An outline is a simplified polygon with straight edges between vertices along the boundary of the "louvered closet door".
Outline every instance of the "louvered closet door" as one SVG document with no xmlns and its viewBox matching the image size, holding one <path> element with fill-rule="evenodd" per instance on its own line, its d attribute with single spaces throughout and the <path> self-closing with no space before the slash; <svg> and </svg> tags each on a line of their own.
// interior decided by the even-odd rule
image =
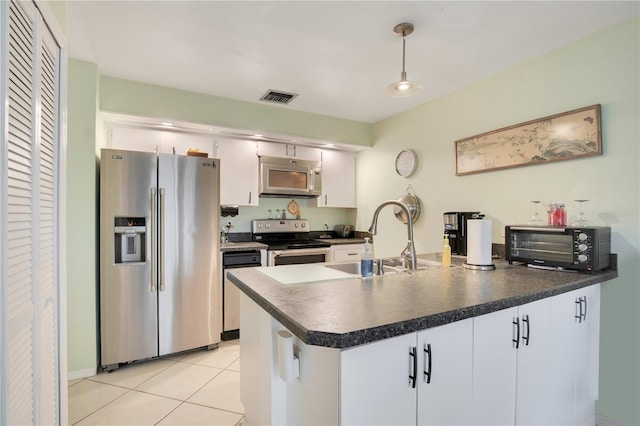
<svg viewBox="0 0 640 426">
<path fill-rule="evenodd" d="M 2 160 L 2 217 L 0 262 L 2 277 L 0 316 L 2 321 L 0 359 L 0 425 L 59 424 L 58 285 L 58 194 L 57 187 L 58 171 L 59 49 L 33 2 L 2 2 L 2 49 L 7 54 L 3 64 L 2 83 L 2 124 L 3 144 L 0 156 Z"/>
</svg>

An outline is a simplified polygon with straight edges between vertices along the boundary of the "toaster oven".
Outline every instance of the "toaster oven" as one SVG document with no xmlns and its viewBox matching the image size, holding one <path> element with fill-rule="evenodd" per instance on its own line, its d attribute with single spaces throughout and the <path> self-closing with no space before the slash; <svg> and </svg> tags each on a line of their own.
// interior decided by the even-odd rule
<svg viewBox="0 0 640 426">
<path fill-rule="evenodd" d="M 574 227 L 534 226 L 524 225 L 522 226 L 505 226 L 505 256 L 509 263 L 518 262 L 529 264 L 590 272 L 601 270 L 610 266 L 611 239 L 611 227 Z"/>
</svg>

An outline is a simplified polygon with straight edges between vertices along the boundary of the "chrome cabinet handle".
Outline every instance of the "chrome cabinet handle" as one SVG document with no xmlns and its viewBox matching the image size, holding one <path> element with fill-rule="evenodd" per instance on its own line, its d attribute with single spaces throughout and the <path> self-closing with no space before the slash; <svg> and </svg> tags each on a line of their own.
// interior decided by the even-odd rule
<svg viewBox="0 0 640 426">
<path fill-rule="evenodd" d="M 587 317 L 587 297 L 585 296 L 584 295 L 581 299 L 582 302 L 584 302 L 584 309 L 583 311 L 581 307 L 581 315 L 582 321 L 586 321 Z"/>
<path fill-rule="evenodd" d="M 576 322 L 581 323 L 582 321 L 582 299 L 581 297 L 575 299 L 575 312 L 574 317 L 576 320 Z"/>
<path fill-rule="evenodd" d="M 327 194 L 325 194 L 324 197 L 324 202 L 325 206 L 327 205 L 328 201 Z"/>
<path fill-rule="evenodd" d="M 411 388 L 416 388 L 417 366 L 417 348 L 413 346 L 410 350 L 409 354 L 412 359 L 412 374 L 409 375 L 409 382 L 411 386 Z"/>
<path fill-rule="evenodd" d="M 249 196 L 248 203 L 251 204 L 252 200 L 252 193 L 253 192 L 249 191 Z"/>
<path fill-rule="evenodd" d="M 423 371 L 423 376 L 424 380 L 428 385 L 431 381 L 432 363 L 432 358 L 431 343 L 424 345 L 424 347 L 423 351 L 426 358 L 424 362 L 427 367 L 427 369 Z"/>
<path fill-rule="evenodd" d="M 151 231 L 151 275 L 150 292 L 155 294 L 157 287 L 157 251 L 156 247 L 157 241 L 157 225 L 156 216 L 157 212 L 156 195 L 156 188 L 150 188 L 151 210 L 151 225 L 150 223 Z"/>
<path fill-rule="evenodd" d="M 159 259 L 160 271 L 160 276 L 159 291 L 165 291 L 165 224 L 165 189 L 160 187 L 159 191 L 160 207 L 160 223 L 159 238 L 160 242 L 159 245 L 160 255 Z"/>
</svg>

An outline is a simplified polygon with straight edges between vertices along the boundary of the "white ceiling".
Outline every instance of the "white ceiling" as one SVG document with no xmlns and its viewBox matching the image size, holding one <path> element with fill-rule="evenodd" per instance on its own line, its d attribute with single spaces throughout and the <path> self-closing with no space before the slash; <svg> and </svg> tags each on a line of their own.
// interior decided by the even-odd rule
<svg viewBox="0 0 640 426">
<path fill-rule="evenodd" d="M 366 122 L 374 122 L 406 110 L 639 14 L 638 1 L 306 1 L 91 1 L 67 2 L 70 57 L 97 63 L 101 74 L 246 101 L 255 102 L 269 89 L 298 93 L 298 97 L 286 106 L 274 106 Z M 402 66 L 402 39 L 392 33 L 393 26 L 402 22 L 413 22 L 416 31 L 406 39 L 406 69 L 409 79 L 422 82 L 425 88 L 417 95 L 405 98 L 391 98 L 384 93 L 386 85 L 399 79 Z"/>
</svg>

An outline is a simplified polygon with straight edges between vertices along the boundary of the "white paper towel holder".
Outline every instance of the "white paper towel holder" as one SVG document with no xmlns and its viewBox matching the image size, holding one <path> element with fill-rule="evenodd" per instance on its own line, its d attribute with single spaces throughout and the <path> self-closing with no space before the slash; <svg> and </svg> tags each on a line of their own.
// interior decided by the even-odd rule
<svg viewBox="0 0 640 426">
<path fill-rule="evenodd" d="M 471 225 L 472 221 L 483 221 L 480 223 L 488 224 L 484 230 L 489 234 L 484 237 L 490 238 L 491 230 L 491 221 L 484 220 L 484 214 L 477 214 L 468 220 L 467 225 L 467 232 L 468 244 L 470 244 L 469 240 L 471 239 Z M 487 263 L 489 264 L 479 264 L 464 262 L 463 267 L 473 270 L 488 271 L 496 269 L 495 264 Z M 484 242 L 486 242 L 489 256 L 479 256 L 476 254 L 472 256 L 474 260 L 479 260 L 482 262 L 491 260 L 491 244 L 489 238 Z M 467 247 L 467 254 L 469 259 L 471 248 Z M 477 245 L 474 245 L 474 249 L 478 249 Z M 482 238 L 479 236 L 474 234 L 478 238 Z M 475 226 L 473 230 L 476 230 Z"/>
</svg>

